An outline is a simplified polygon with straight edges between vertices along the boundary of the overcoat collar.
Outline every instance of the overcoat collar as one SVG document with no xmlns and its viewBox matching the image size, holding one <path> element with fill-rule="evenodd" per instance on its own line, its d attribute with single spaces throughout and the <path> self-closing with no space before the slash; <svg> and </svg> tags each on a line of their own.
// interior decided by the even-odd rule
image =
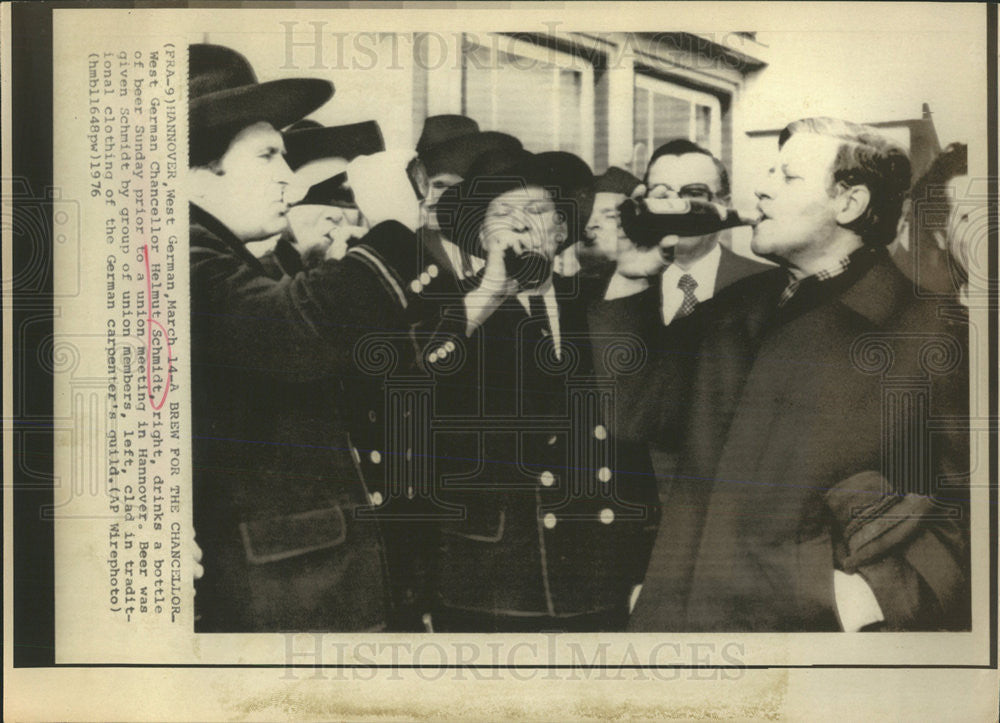
<svg viewBox="0 0 1000 723">
<path fill-rule="evenodd" d="M 266 275 L 266 271 L 260 261 L 248 250 L 243 242 L 223 223 L 211 214 L 195 204 L 191 202 L 189 220 L 192 225 L 198 224 L 217 238 L 239 258 L 253 268 Z"/>
</svg>

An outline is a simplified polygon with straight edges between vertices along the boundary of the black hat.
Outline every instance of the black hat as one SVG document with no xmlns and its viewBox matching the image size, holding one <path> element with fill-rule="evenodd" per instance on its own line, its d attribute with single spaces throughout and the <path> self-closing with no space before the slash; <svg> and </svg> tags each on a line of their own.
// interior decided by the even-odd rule
<svg viewBox="0 0 1000 723">
<path fill-rule="evenodd" d="M 479 127 L 475 120 L 461 115 L 437 115 L 426 118 L 424 124 L 420 138 L 416 146 L 417 153 L 421 156 L 433 148 L 442 144 L 460 137 L 474 134 L 479 132 Z"/>
<path fill-rule="evenodd" d="M 630 196 L 637 186 L 641 184 L 641 180 L 628 172 L 618 167 L 611 166 L 600 176 L 595 177 L 595 184 L 594 189 L 595 193 L 615 193 Z"/>
<path fill-rule="evenodd" d="M 439 115 L 426 118 L 416 149 L 430 177 L 445 172 L 465 178 L 474 160 L 486 152 L 498 150 L 514 153 L 522 148 L 520 141 L 510 135 L 493 131 L 481 132 L 477 123 L 473 119 L 459 115 Z"/>
<path fill-rule="evenodd" d="M 334 84 L 322 79 L 292 78 L 259 83 L 250 64 L 244 56 L 230 48 L 207 44 L 191 44 L 189 48 L 189 117 L 190 139 L 189 162 L 192 166 L 203 165 L 218 158 L 224 153 L 233 137 L 243 129 L 257 122 L 266 122 L 277 129 L 285 127 L 317 109 L 333 96 Z"/>
<path fill-rule="evenodd" d="M 293 171 L 311 161 L 323 158 L 342 158 L 349 161 L 360 155 L 368 155 L 386 150 L 379 124 L 373 120 L 357 123 L 331 127 L 315 127 L 303 129 L 291 129 L 284 133 L 287 163 Z"/>
<path fill-rule="evenodd" d="M 594 178 L 588 165 L 580 158 L 570 153 L 555 151 L 535 154 L 522 150 L 514 153 L 487 153 L 474 160 L 464 181 L 446 190 L 435 207 L 438 223 L 445 236 L 471 254 L 481 256 L 482 251 L 479 245 L 479 233 L 489 203 L 503 193 L 528 186 L 540 186 L 553 191 L 557 209 L 567 216 L 568 235 L 559 246 L 560 250 L 574 243 L 592 211 Z"/>
<path fill-rule="evenodd" d="M 463 178 L 467 176 L 473 162 L 485 153 L 498 152 L 509 156 L 521 150 L 523 146 L 517 138 L 501 132 L 487 131 L 456 138 L 438 145 L 420 156 L 430 177 L 442 173 L 452 173 Z"/>
<path fill-rule="evenodd" d="M 324 127 L 322 124 L 314 120 L 308 118 L 296 122 L 284 130 L 285 133 L 309 129 L 320 128 Z"/>
</svg>

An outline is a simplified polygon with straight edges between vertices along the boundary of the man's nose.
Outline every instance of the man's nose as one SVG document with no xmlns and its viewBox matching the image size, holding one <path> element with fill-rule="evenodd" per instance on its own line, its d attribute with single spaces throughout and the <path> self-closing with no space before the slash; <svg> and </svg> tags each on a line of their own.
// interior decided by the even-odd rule
<svg viewBox="0 0 1000 723">
<path fill-rule="evenodd" d="M 272 176 L 274 181 L 283 184 L 290 184 L 294 178 L 294 175 L 283 156 L 275 160 L 273 165 L 274 171 Z"/>
<path fill-rule="evenodd" d="M 527 233 L 530 229 L 530 224 L 526 216 L 522 212 L 514 211 L 510 217 L 510 226 L 511 230 L 520 233 Z"/>
<path fill-rule="evenodd" d="M 774 177 L 775 176 L 774 169 L 770 169 L 758 182 L 757 187 L 754 192 L 758 200 L 772 199 L 771 190 Z"/>
</svg>

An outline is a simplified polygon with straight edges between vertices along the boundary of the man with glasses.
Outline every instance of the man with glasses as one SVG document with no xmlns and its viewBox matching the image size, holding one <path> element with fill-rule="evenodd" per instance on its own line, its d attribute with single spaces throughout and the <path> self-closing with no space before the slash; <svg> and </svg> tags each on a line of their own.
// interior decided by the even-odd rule
<svg viewBox="0 0 1000 723">
<path fill-rule="evenodd" d="M 738 255 L 719 242 L 725 231 L 696 237 L 666 236 L 653 248 L 638 248 L 626 241 L 603 300 L 590 306 L 589 323 L 594 335 L 594 354 L 597 365 L 606 357 L 605 348 L 626 333 L 640 336 L 649 352 L 645 366 L 636 374 L 615 376 L 616 404 L 630 412 L 621 421 L 619 433 L 622 438 L 649 444 L 655 472 L 662 488 L 667 489 L 676 469 L 679 447 L 684 435 L 686 411 L 693 402 L 690 391 L 696 349 L 706 326 L 702 319 L 710 310 L 705 302 L 736 281 L 770 268 L 766 265 Z M 643 183 L 631 194 L 660 199 L 681 197 L 727 204 L 730 196 L 729 179 L 725 166 L 708 151 L 686 139 L 675 139 L 655 149 Z"/>
<path fill-rule="evenodd" d="M 779 264 L 779 268 L 733 286 L 709 305 L 695 370 L 681 471 L 672 482 L 642 592 L 628 627 L 635 632 L 923 631 L 971 629 L 968 489 L 969 438 L 961 420 L 968 417 L 968 341 L 960 325 L 948 323 L 949 307 L 918 293 L 887 256 L 911 178 L 907 152 L 872 128 L 833 118 L 807 118 L 789 124 L 779 135 L 776 161 L 756 189 L 761 217 L 751 241 L 754 252 Z"/>
<path fill-rule="evenodd" d="M 639 294 L 627 306 L 658 309 L 662 324 L 667 325 L 690 314 L 697 304 L 705 302 L 725 287 L 744 277 L 766 270 L 765 265 L 738 255 L 719 243 L 722 231 L 703 236 L 691 237 L 667 236 L 653 249 L 637 249 L 623 254 L 604 298 L 609 301 Z M 727 204 L 730 199 L 729 179 L 725 166 L 707 150 L 686 139 L 675 139 L 657 148 L 650 160 L 643 186 L 637 190 L 648 198 L 688 198 Z M 672 249 L 673 261 L 667 261 Z"/>
</svg>

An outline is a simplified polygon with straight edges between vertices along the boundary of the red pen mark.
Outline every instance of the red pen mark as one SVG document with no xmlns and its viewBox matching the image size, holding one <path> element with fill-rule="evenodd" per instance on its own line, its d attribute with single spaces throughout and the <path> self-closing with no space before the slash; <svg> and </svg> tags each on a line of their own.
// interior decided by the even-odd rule
<svg viewBox="0 0 1000 723">
<path fill-rule="evenodd" d="M 166 330 L 161 323 L 154 319 L 152 315 L 152 290 L 148 244 L 143 246 L 146 275 L 147 297 L 147 306 L 149 310 L 147 316 L 147 361 L 146 370 L 147 390 L 152 408 L 157 411 L 161 409 L 164 404 L 170 388 L 171 374 L 172 350 Z M 162 395 L 158 403 L 154 400 L 152 384 L 153 326 L 155 325 L 160 330 L 166 343 L 167 359 L 166 363 L 167 371 L 167 376 Z"/>
</svg>

